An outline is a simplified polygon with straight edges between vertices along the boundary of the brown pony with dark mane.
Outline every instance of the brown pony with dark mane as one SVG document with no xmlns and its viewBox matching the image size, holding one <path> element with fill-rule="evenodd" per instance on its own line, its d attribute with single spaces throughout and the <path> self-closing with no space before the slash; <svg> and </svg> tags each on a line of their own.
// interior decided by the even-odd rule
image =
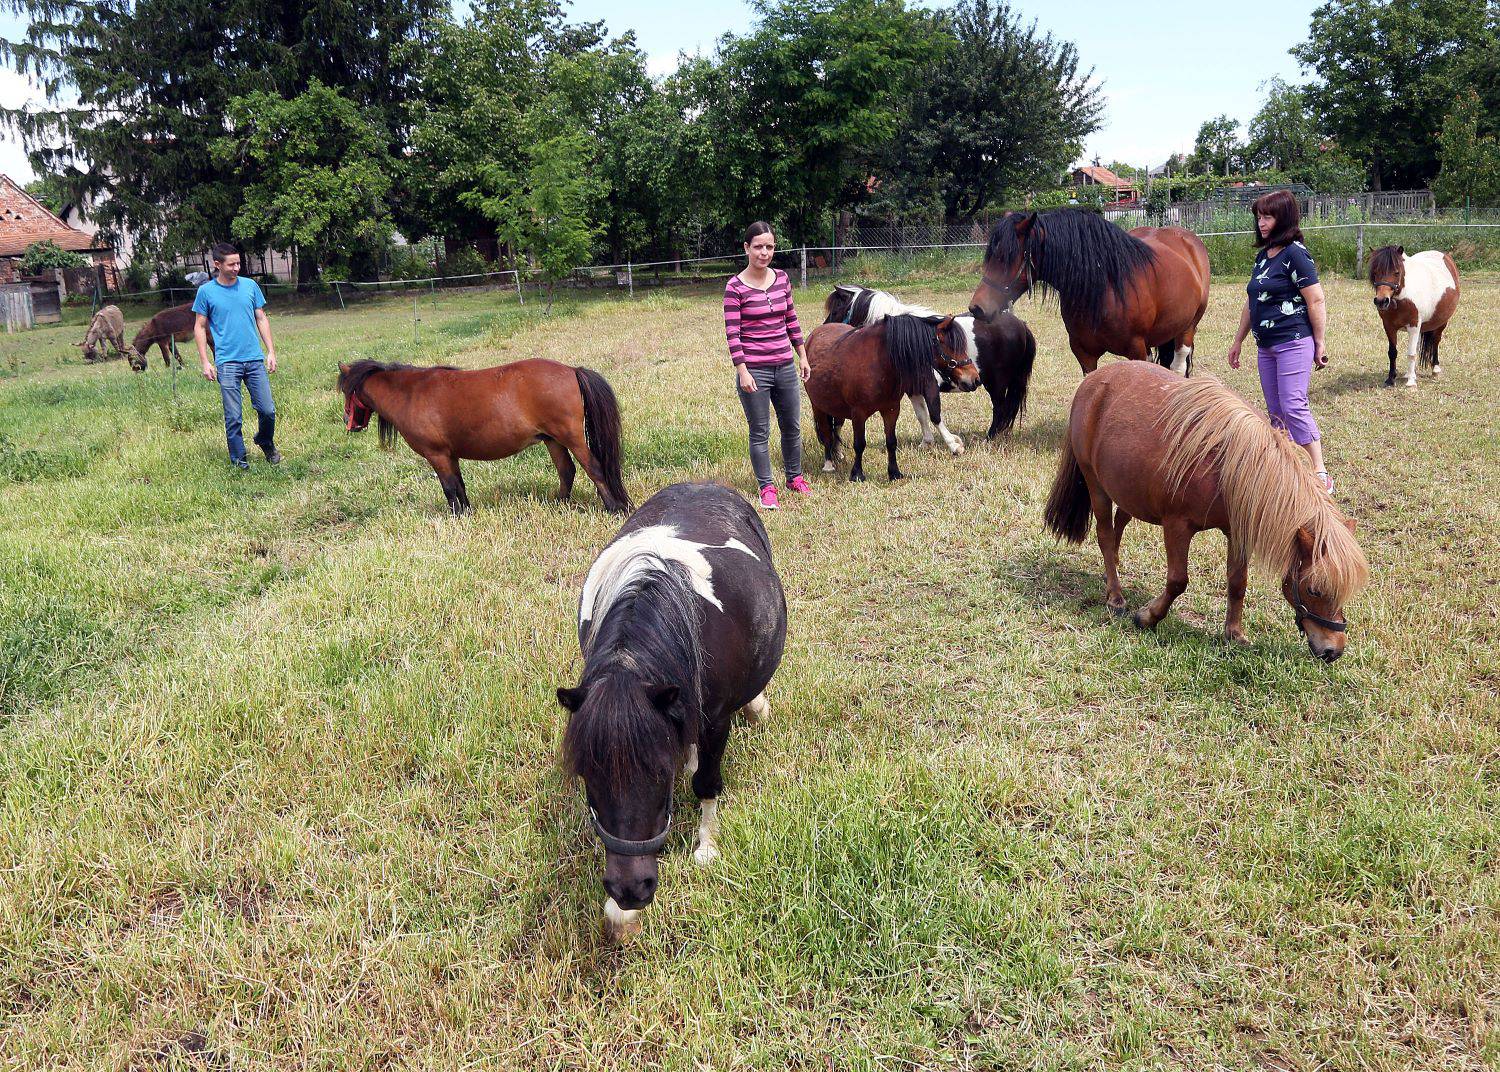
<svg viewBox="0 0 1500 1072">
<path fill-rule="evenodd" d="M 1179 227 L 1140 227 L 1127 232 L 1093 212 L 1072 207 L 1040 213 L 1008 212 L 993 228 L 984 259 L 981 282 L 971 298 L 970 311 L 979 322 L 988 322 L 1035 285 L 1044 294 L 1056 291 L 1072 351 L 1085 374 L 1092 372 L 1107 351 L 1135 360 L 1147 360 L 1153 347 L 1159 364 L 1190 376 L 1195 332 L 1208 304 L 1210 269 L 1206 247 L 1195 233 Z"/>
<path fill-rule="evenodd" d="M 1116 364 L 1086 378 L 1075 394 L 1058 472 L 1046 507 L 1046 523 L 1058 537 L 1079 544 L 1086 536 L 1092 511 L 1105 564 L 1107 606 L 1118 616 L 1127 613 L 1117 571 L 1121 533 L 1132 517 L 1163 526 L 1168 563 L 1167 583 L 1161 595 L 1132 615 L 1136 626 L 1153 629 L 1188 585 L 1189 546 L 1195 533 L 1217 527 L 1228 537 L 1226 638 L 1243 643 L 1242 613 L 1249 561 L 1253 559 L 1282 578 L 1282 590 L 1314 655 L 1329 662 L 1341 656 L 1346 640 L 1342 606 L 1368 582 L 1368 563 L 1353 536 L 1354 523 L 1340 514 L 1306 465 L 1303 453 L 1238 395 L 1209 377 L 1186 381 L 1157 366 Z"/>
<path fill-rule="evenodd" d="M 908 395 L 923 397 L 935 423 L 942 426 L 938 377 L 951 381 L 956 389 L 972 392 L 981 382 L 975 360 L 969 356 L 967 339 L 952 317 L 932 318 L 904 314 L 889 316 L 857 329 L 841 323 L 821 323 L 807 339 L 806 354 L 812 373 L 804 385 L 813 410 L 815 429 L 825 451 L 824 471 L 833 471 L 840 444 L 839 431 L 843 420 L 852 420 L 855 457 L 849 480 L 865 481 L 862 459 L 865 448 L 865 423 L 873 413 L 882 414 L 890 480 L 903 478 L 896 461 L 896 427 L 902 399 Z"/>
<path fill-rule="evenodd" d="M 339 365 L 338 389 L 346 396 L 346 425 L 351 432 L 365 429 L 372 414 L 378 415 L 381 445 L 390 448 L 398 432 L 411 448 L 433 466 L 453 514 L 468 513 L 470 504 L 459 465 L 460 459 L 493 460 L 509 457 L 536 443 L 544 443 L 559 474 L 558 499 L 569 499 L 576 472 L 573 457 L 594 483 L 607 510 L 624 513 L 632 507 L 621 476 L 621 430 L 618 406 L 610 385 L 596 372 L 543 359 L 530 359 L 490 368 L 466 370 L 450 366 L 419 367 L 365 360 Z"/>
<path fill-rule="evenodd" d="M 140 356 L 140 363 L 130 362 L 134 371 L 144 371 L 146 367 L 146 356 L 152 345 L 159 346 L 166 367 L 170 368 L 172 363 L 171 344 L 173 340 L 179 343 L 193 342 L 196 316 L 192 311 L 192 304 L 188 303 L 162 310 L 149 319 L 138 331 L 133 340 L 131 348 Z M 212 333 L 208 334 L 209 351 L 214 351 Z M 182 368 L 182 358 L 179 350 L 177 358 L 177 367 Z"/>
</svg>

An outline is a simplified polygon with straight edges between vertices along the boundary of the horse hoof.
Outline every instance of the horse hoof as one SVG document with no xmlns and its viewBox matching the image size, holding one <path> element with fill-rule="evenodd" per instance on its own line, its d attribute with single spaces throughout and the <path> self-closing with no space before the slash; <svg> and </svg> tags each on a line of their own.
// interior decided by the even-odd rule
<svg viewBox="0 0 1500 1072">
<path fill-rule="evenodd" d="M 1116 618 L 1122 618 L 1129 614 L 1129 608 L 1123 603 L 1119 604 L 1107 604 L 1109 612 Z"/>
<path fill-rule="evenodd" d="M 1131 615 L 1132 624 L 1144 631 L 1154 631 L 1156 623 L 1150 622 L 1145 618 L 1143 610 L 1138 610 Z"/>
<path fill-rule="evenodd" d="M 1384 387 L 1390 388 L 1395 386 L 1395 381 L 1394 377 L 1389 377 L 1384 383 Z"/>
<path fill-rule="evenodd" d="M 1248 648 L 1250 644 L 1243 632 L 1236 631 L 1234 632 L 1226 632 L 1225 637 L 1225 642 L 1237 647 L 1243 647 Z"/>
<path fill-rule="evenodd" d="M 892 482 L 905 479 L 905 474 L 899 471 L 888 473 L 888 480 Z"/>
<path fill-rule="evenodd" d="M 949 446 L 950 453 L 955 456 L 962 455 L 966 449 L 962 440 L 957 440 Z"/>
<path fill-rule="evenodd" d="M 824 461 L 821 472 L 832 472 L 836 471 L 836 465 L 831 461 Z"/>
<path fill-rule="evenodd" d="M 1435 379 L 1441 377 L 1442 373 L 1441 368 L 1435 365 L 1432 370 L 1432 377 Z"/>
<path fill-rule="evenodd" d="M 699 846 L 693 853 L 692 857 L 695 863 L 700 866 L 710 866 L 719 858 L 720 852 L 711 842 Z"/>
<path fill-rule="evenodd" d="M 867 480 L 866 476 L 861 472 L 851 472 L 849 479 L 852 482 L 863 482 Z"/>
<path fill-rule="evenodd" d="M 1417 382 L 1414 377 L 1405 381 L 1405 386 L 1408 388 L 1417 388 Z"/>
</svg>

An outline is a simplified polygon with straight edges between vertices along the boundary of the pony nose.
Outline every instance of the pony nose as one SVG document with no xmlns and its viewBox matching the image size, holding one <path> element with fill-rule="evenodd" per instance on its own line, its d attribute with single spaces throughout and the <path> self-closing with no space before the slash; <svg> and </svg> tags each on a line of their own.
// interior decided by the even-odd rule
<svg viewBox="0 0 1500 1072">
<path fill-rule="evenodd" d="M 603 885 L 607 893 L 622 908 L 628 910 L 637 910 L 648 906 L 653 900 L 658 884 L 658 877 L 655 874 L 623 879 L 605 878 Z"/>
<path fill-rule="evenodd" d="M 971 316 L 978 322 L 988 322 L 988 314 L 977 304 L 971 304 L 968 311 Z"/>
</svg>

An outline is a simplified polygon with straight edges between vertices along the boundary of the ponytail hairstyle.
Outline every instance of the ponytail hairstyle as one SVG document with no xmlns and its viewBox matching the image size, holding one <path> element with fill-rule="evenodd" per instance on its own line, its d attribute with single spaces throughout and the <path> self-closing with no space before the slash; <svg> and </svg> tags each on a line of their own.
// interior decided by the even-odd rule
<svg viewBox="0 0 1500 1072">
<path fill-rule="evenodd" d="M 773 233 L 773 229 L 771 224 L 763 220 L 758 220 L 749 225 L 745 231 L 744 240 L 744 244 L 747 246 L 757 237 L 763 234 Z"/>
</svg>

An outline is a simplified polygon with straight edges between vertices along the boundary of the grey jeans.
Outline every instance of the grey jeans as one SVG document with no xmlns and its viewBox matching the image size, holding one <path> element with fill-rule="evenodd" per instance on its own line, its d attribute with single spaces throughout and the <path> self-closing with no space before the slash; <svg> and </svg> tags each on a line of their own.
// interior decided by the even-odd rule
<svg viewBox="0 0 1500 1072">
<path fill-rule="evenodd" d="M 769 449 L 770 410 L 774 405 L 781 434 L 782 458 L 788 481 L 802 474 L 800 410 L 801 386 L 795 360 L 772 366 L 744 365 L 758 388 L 752 393 L 735 386 L 749 425 L 749 446 L 751 461 L 759 486 L 763 488 L 773 483 Z"/>
</svg>

